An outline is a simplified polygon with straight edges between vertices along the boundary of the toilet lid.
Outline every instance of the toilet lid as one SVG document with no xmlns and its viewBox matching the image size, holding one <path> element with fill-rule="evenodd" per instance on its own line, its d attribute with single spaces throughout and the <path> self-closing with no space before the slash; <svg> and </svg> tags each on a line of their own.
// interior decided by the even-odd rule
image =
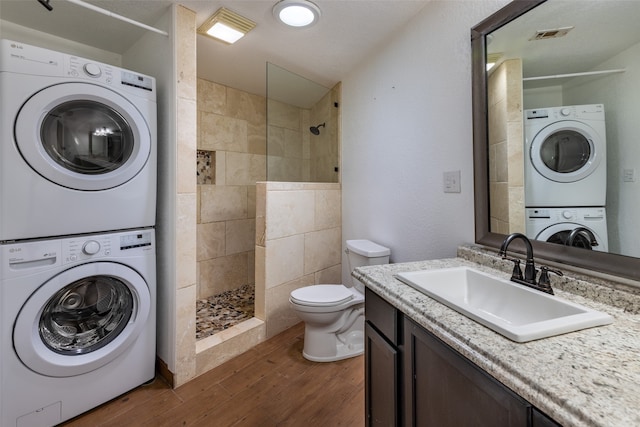
<svg viewBox="0 0 640 427">
<path fill-rule="evenodd" d="M 292 302 L 302 305 L 313 306 L 331 306 L 340 304 L 351 300 L 354 296 L 352 292 L 343 285 L 314 285 L 300 288 L 291 292 L 291 298 Z"/>
</svg>

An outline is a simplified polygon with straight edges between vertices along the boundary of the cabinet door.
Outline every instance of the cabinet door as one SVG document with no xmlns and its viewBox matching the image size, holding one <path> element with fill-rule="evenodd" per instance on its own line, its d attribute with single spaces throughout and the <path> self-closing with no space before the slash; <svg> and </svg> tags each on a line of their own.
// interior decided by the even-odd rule
<svg viewBox="0 0 640 427">
<path fill-rule="evenodd" d="M 523 427 L 528 425 L 529 404 L 506 387 L 473 364 L 429 332 L 405 317 L 404 334 L 404 344 L 405 424 L 411 426 L 455 427 L 465 426 L 490 427 L 513 426 Z"/>
<path fill-rule="evenodd" d="M 398 420 L 399 378 L 399 359 L 397 350 L 366 321 L 365 326 L 365 405 L 367 426 L 399 426 Z"/>
</svg>

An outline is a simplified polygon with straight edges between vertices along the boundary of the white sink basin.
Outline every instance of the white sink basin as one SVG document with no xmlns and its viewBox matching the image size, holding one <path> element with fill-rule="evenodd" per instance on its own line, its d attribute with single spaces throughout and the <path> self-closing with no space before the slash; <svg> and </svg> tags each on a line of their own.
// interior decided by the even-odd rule
<svg viewBox="0 0 640 427">
<path fill-rule="evenodd" d="M 614 319 L 609 315 L 515 283 L 468 267 L 457 267 L 444 269 L 416 271 L 396 274 L 398 279 L 449 307 L 516 342 L 525 342 L 612 323 Z"/>
</svg>

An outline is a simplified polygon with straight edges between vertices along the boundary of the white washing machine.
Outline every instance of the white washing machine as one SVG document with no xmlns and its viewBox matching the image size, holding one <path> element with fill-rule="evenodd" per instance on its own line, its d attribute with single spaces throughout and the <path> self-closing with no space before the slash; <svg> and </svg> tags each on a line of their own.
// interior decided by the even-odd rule
<svg viewBox="0 0 640 427">
<path fill-rule="evenodd" d="M 156 97 L 155 80 L 151 77 L 81 58 L 3 39 L 0 46 L 0 241 L 56 236 L 154 226 L 156 207 Z"/>
<path fill-rule="evenodd" d="M 606 132 L 604 106 L 599 104 L 525 110 L 524 117 L 525 149 L 524 153 L 525 205 L 529 207 L 600 206 L 606 206 Z"/>
<path fill-rule="evenodd" d="M 591 237 L 586 233 L 578 233 L 575 237 L 572 246 L 604 252 L 608 252 L 608 236 L 606 218 L 606 209 L 602 207 L 598 208 L 584 208 L 567 207 L 563 208 L 526 208 L 526 234 L 529 238 L 558 244 L 567 245 L 569 236 L 573 230 L 582 227 L 590 231 L 595 238 L 597 245 L 591 246 Z"/>
<path fill-rule="evenodd" d="M 152 379 L 155 375 L 156 309 L 155 239 L 152 228 L 108 234 L 93 234 L 64 238 L 1 244 L 0 287 L 0 426 L 49 427 L 78 415 Z"/>
</svg>

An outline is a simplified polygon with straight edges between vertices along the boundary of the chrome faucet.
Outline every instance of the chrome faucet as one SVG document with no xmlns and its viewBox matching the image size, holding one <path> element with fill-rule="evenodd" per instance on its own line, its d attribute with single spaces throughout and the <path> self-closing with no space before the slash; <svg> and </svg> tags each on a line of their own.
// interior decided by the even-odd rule
<svg viewBox="0 0 640 427">
<path fill-rule="evenodd" d="M 498 255 L 505 259 L 515 262 L 511 280 L 515 282 L 553 295 L 554 293 L 551 287 L 548 273 L 552 272 L 562 277 L 562 272 L 556 270 L 552 270 L 547 267 L 541 267 L 540 281 L 536 281 L 537 272 L 534 261 L 532 244 L 526 236 L 520 233 L 512 233 L 506 237 L 501 246 Z M 520 259 L 507 258 L 507 251 L 508 247 L 514 239 L 522 239 L 526 248 L 526 260 L 524 278 L 520 267 Z"/>
<path fill-rule="evenodd" d="M 591 247 L 598 246 L 598 243 L 596 238 L 592 231 L 587 228 L 583 227 L 577 227 L 571 231 L 568 237 L 566 245 L 569 246 L 574 246 L 574 241 L 578 235 L 582 234 L 587 236 L 589 243 Z"/>
</svg>

